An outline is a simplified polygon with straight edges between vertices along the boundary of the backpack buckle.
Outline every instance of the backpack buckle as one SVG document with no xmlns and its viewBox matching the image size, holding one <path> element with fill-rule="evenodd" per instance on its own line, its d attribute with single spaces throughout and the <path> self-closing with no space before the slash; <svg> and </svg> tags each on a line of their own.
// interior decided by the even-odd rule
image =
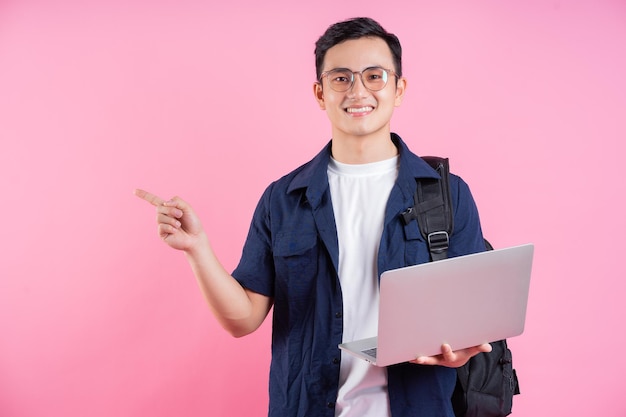
<svg viewBox="0 0 626 417">
<path fill-rule="evenodd" d="M 446 251 L 449 247 L 449 234 L 445 231 L 441 231 L 428 234 L 427 238 L 428 240 L 428 245 L 431 253 L 436 253 L 438 254 Z"/>
</svg>

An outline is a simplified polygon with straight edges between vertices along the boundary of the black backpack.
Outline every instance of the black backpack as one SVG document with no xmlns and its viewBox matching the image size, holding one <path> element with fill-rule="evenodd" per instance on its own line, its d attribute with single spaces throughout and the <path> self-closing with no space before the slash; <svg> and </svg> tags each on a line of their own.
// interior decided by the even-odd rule
<svg viewBox="0 0 626 417">
<path fill-rule="evenodd" d="M 452 403 L 456 417 L 497 417 L 506 416 L 511 413 L 513 396 L 520 393 L 517 375 L 512 365 L 512 356 L 505 339 L 491 343 L 492 351 L 488 353 L 481 353 L 475 356 L 465 365 L 457 369 L 457 382 L 452 398 Z M 447 258 L 449 238 L 453 231 L 453 219 L 449 185 L 449 162 L 447 158 L 433 157 L 423 157 L 423 159 L 440 174 L 441 179 L 422 179 L 417 182 L 417 188 L 414 198 L 414 206 L 401 214 L 406 225 L 414 219 L 418 221 L 420 231 L 428 245 L 432 262 Z M 486 250 L 493 250 L 491 244 L 485 239 Z"/>
</svg>

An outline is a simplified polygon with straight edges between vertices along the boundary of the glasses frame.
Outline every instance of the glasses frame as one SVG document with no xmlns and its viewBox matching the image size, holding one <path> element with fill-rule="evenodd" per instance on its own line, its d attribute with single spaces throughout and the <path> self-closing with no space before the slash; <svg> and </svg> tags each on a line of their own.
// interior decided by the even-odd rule
<svg viewBox="0 0 626 417">
<path fill-rule="evenodd" d="M 385 68 L 380 66 L 372 66 L 364 69 L 360 71 L 353 71 L 347 68 L 336 68 L 326 71 L 322 72 L 319 78 L 318 82 L 323 85 L 322 81 L 324 77 L 327 77 L 331 73 L 337 71 L 344 71 L 351 74 L 351 80 L 349 86 L 345 89 L 339 90 L 335 89 L 330 81 L 329 86 L 333 91 L 340 92 L 346 92 L 353 88 L 356 77 L 356 74 L 358 74 L 364 87 L 369 91 L 375 92 L 380 91 L 384 89 L 388 83 L 390 74 L 391 75 L 398 78 L 397 74 L 394 70 Z M 378 89 L 373 89 L 367 86 L 363 78 L 363 72 L 373 69 L 379 69 L 384 71 L 388 76 L 384 79 L 384 83 L 382 87 Z"/>
</svg>

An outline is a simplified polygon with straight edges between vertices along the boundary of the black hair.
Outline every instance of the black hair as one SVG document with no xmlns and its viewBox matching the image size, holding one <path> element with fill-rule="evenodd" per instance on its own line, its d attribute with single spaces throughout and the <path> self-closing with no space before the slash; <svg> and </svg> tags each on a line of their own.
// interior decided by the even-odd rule
<svg viewBox="0 0 626 417">
<path fill-rule="evenodd" d="M 396 35 L 388 32 L 377 22 L 371 18 L 359 17 L 332 24 L 318 40 L 315 45 L 315 59 L 317 80 L 319 80 L 322 72 L 325 57 L 328 50 L 334 46 L 345 41 L 358 39 L 364 37 L 378 37 L 384 40 L 390 48 L 395 66 L 394 70 L 399 78 L 402 74 L 402 51 L 399 39 Z"/>
</svg>

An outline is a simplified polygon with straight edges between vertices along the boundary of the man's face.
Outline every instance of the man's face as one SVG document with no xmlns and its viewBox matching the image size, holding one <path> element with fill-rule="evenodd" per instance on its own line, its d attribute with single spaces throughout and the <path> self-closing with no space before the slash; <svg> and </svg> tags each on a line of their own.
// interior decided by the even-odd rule
<svg viewBox="0 0 626 417">
<path fill-rule="evenodd" d="M 396 76 L 390 73 L 386 86 L 381 91 L 370 91 L 364 85 L 359 75 L 355 74 L 354 82 L 351 88 L 344 92 L 338 92 L 331 89 L 327 76 L 314 86 L 314 92 L 321 109 L 326 111 L 332 126 L 333 139 L 373 137 L 380 135 L 389 138 L 390 122 L 394 107 L 400 105 L 404 94 L 405 86 L 405 79 L 400 79 L 396 84 Z M 385 41 L 377 37 L 365 37 L 354 40 L 349 40 L 334 46 L 327 51 L 324 62 L 323 72 L 339 68 L 344 68 L 353 71 L 360 71 L 372 67 L 381 67 L 387 69 L 395 70 L 392 54 Z"/>
</svg>

